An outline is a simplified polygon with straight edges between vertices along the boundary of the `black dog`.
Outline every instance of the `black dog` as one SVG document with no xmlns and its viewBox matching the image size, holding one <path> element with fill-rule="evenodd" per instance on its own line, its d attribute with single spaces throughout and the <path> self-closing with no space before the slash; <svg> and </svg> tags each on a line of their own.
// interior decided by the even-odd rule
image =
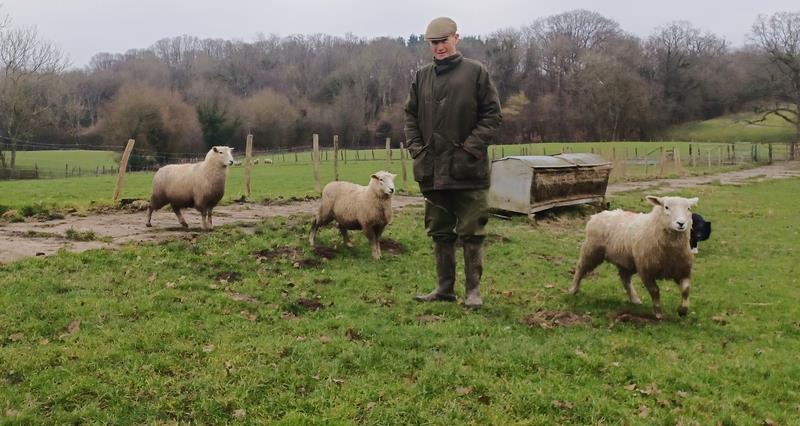
<svg viewBox="0 0 800 426">
<path fill-rule="evenodd" d="M 699 241 L 704 241 L 709 239 L 711 232 L 711 222 L 706 220 L 700 215 L 696 213 L 692 213 L 692 227 L 690 237 L 690 247 L 693 253 L 698 253 L 697 245 Z"/>
</svg>

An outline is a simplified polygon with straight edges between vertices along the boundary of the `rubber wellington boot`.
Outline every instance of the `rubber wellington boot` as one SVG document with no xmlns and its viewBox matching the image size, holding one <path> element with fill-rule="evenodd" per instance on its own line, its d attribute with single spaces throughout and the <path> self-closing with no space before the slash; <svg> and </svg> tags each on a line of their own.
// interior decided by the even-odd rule
<svg viewBox="0 0 800 426">
<path fill-rule="evenodd" d="M 415 300 L 422 302 L 437 301 L 446 301 L 451 302 L 456 300 L 456 296 L 454 292 L 455 274 L 456 263 L 455 256 L 455 242 L 434 242 L 434 250 L 438 280 L 438 288 L 428 294 L 415 296 Z"/>
<path fill-rule="evenodd" d="M 483 270 L 483 257 L 484 253 L 483 246 L 483 240 L 479 241 L 464 241 L 465 278 L 466 284 L 466 295 L 464 305 L 469 308 L 476 309 L 482 307 L 482 301 L 479 290 L 480 282 Z"/>
</svg>

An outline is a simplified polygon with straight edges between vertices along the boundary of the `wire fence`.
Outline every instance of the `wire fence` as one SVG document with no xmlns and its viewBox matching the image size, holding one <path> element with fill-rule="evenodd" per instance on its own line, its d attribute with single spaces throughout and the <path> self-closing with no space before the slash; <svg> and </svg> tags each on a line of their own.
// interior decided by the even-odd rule
<svg viewBox="0 0 800 426">
<path fill-rule="evenodd" d="M 614 164 L 614 178 L 621 180 L 643 176 L 659 176 L 678 175 L 701 168 L 708 169 L 758 163 L 768 163 L 800 157 L 800 152 L 791 153 L 792 145 L 788 143 L 758 143 L 746 142 L 724 143 L 685 143 L 654 142 L 646 144 L 626 143 L 573 143 L 567 144 L 539 143 L 493 146 L 488 149 L 492 160 L 515 155 L 552 155 L 564 152 L 589 152 L 597 154 Z M 118 173 L 118 163 L 125 146 L 90 145 L 84 144 L 66 145 L 17 140 L 0 136 L 0 151 L 4 151 L 6 166 L 0 165 L 0 180 L 23 179 L 46 179 L 112 175 Z M 127 172 L 151 172 L 166 164 L 199 162 L 203 160 L 205 152 L 174 152 L 155 154 L 145 149 L 133 147 Z M 345 165 L 349 162 L 376 161 L 392 161 L 401 158 L 401 148 L 372 147 L 352 149 L 339 147 L 335 155 L 332 147 L 320 147 L 319 162 L 333 162 L 336 155 L 340 164 Z M 280 149 L 253 150 L 253 166 L 270 165 L 309 165 L 313 164 L 312 145 Z M 17 150 L 17 163 L 14 168 L 9 167 L 11 144 Z M 100 160 L 95 153 L 94 160 L 85 158 L 84 152 L 101 152 L 107 155 Z M 235 153 L 235 166 L 241 165 L 244 159 L 244 150 Z M 81 151 L 68 158 L 67 153 Z M 405 158 L 410 158 L 406 151 Z"/>
</svg>

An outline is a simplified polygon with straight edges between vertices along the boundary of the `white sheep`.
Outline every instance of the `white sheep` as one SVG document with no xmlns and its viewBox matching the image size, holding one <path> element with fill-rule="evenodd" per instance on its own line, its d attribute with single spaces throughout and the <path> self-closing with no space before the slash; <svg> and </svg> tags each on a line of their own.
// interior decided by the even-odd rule
<svg viewBox="0 0 800 426">
<path fill-rule="evenodd" d="M 381 255 L 379 239 L 385 227 L 391 222 L 392 216 L 391 198 L 395 190 L 394 179 L 396 175 L 385 171 L 380 171 L 371 175 L 368 187 L 348 182 L 330 182 L 323 189 L 319 211 L 312 224 L 309 242 L 314 247 L 317 229 L 335 220 L 345 243 L 351 246 L 347 231 L 362 229 L 371 244 L 373 258 L 379 259 Z"/>
<path fill-rule="evenodd" d="M 618 210 L 601 212 L 592 216 L 586 226 L 586 239 L 581 248 L 580 258 L 575 268 L 572 285 L 568 293 L 578 294 L 581 279 L 604 261 L 616 265 L 624 288 L 627 292 L 631 303 L 638 304 L 642 303 L 631 283 L 632 275 L 638 274 L 652 298 L 656 319 L 663 317 L 657 283 L 658 279 L 672 279 L 680 286 L 682 299 L 678 312 L 681 317 L 687 315 L 693 258 L 689 244 L 690 232 L 692 225 L 691 207 L 698 203 L 698 198 L 664 197 L 646 196 L 655 207 L 647 214 L 639 214 Z"/>
<path fill-rule="evenodd" d="M 265 158 L 264 160 L 263 158 L 263 163 L 266 164 L 273 164 L 273 160 L 269 158 Z"/>
<path fill-rule="evenodd" d="M 153 211 L 159 209 L 165 205 L 170 204 L 181 225 L 187 229 L 188 225 L 180 212 L 182 208 L 193 207 L 201 213 L 203 229 L 210 230 L 212 226 L 212 210 L 223 197 L 225 188 L 225 182 L 229 166 L 233 165 L 232 148 L 224 146 L 215 146 L 207 153 L 204 161 L 191 164 L 174 164 L 161 167 L 156 173 L 153 179 L 153 190 L 148 211 L 146 226 L 151 227 L 151 219 Z"/>
</svg>

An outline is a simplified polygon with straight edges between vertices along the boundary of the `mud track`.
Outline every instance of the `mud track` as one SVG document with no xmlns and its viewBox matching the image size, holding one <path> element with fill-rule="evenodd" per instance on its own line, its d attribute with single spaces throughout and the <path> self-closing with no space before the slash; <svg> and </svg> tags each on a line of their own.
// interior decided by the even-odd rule
<svg viewBox="0 0 800 426">
<path fill-rule="evenodd" d="M 188 208 L 183 213 L 191 227 L 187 230 L 181 228 L 172 212 L 168 208 L 153 214 L 153 228 L 144 227 L 146 212 L 115 211 L 105 214 L 95 214 L 86 216 L 68 215 L 65 219 L 16 223 L 0 224 L 0 263 L 6 263 L 32 256 L 44 256 L 56 253 L 62 249 L 73 252 L 104 248 L 113 248 L 130 243 L 147 243 L 183 238 L 190 234 L 201 234 L 199 213 Z M 654 193 L 665 193 L 678 188 L 692 187 L 718 182 L 722 184 L 743 184 L 756 181 L 800 177 L 800 162 L 785 162 L 751 169 L 704 176 L 621 183 L 609 185 L 607 194 L 652 188 Z M 251 226 L 265 218 L 298 214 L 313 214 L 319 205 L 317 199 L 276 204 L 235 204 L 217 207 L 214 213 L 214 226 L 229 224 Z M 393 201 L 394 208 L 398 209 L 410 205 L 423 205 L 423 197 L 396 196 Z M 65 238 L 69 229 L 87 235 L 94 235 L 88 242 Z"/>
</svg>

